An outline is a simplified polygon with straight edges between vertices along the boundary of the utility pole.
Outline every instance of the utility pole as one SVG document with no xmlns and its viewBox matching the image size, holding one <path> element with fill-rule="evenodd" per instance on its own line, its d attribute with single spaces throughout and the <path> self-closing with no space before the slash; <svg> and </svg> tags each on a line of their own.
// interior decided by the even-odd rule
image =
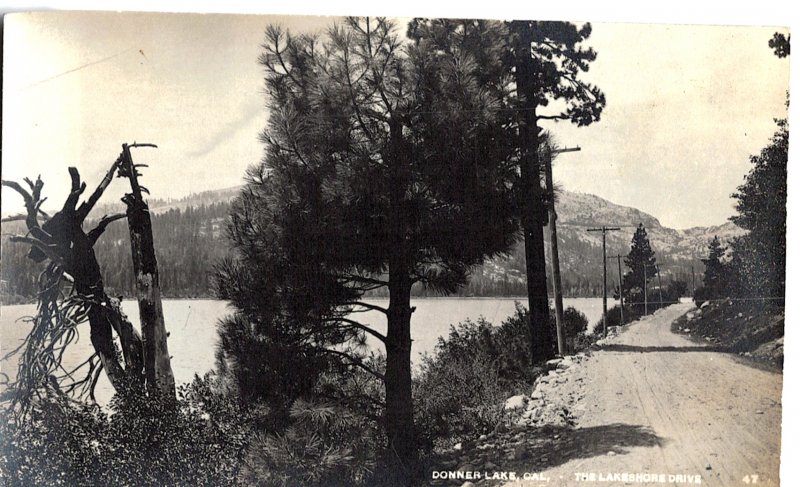
<svg viewBox="0 0 800 487">
<path fill-rule="evenodd" d="M 695 282 L 695 274 L 694 267 L 692 264 L 691 268 L 692 278 L 692 297 L 694 297 L 696 291 Z"/>
<path fill-rule="evenodd" d="M 660 273 L 660 267 L 657 263 L 656 265 L 656 269 L 659 287 L 659 308 L 663 308 L 663 300 L 662 285 Z"/>
<path fill-rule="evenodd" d="M 551 257 L 551 265 L 552 281 L 556 315 L 557 344 L 559 355 L 564 356 L 566 351 L 565 340 L 563 328 L 563 298 L 560 271 L 556 223 L 557 217 L 555 209 L 552 170 L 552 156 L 559 153 L 581 151 L 580 147 L 568 148 L 550 150 L 549 156 L 545 157 L 545 171 L 546 189 L 548 196 L 549 225 L 550 229 Z"/>
<path fill-rule="evenodd" d="M 613 256 L 608 259 L 616 259 L 618 263 L 619 288 L 620 304 L 620 324 L 624 326 L 624 301 L 622 288 L 623 282 L 623 275 L 621 269 L 621 260 L 622 256 L 618 254 L 619 255 Z"/>
<path fill-rule="evenodd" d="M 610 231 L 618 231 L 622 229 L 618 227 L 608 227 L 604 226 L 600 228 L 591 228 L 586 231 L 592 232 L 602 232 L 603 262 L 603 332 L 604 336 L 607 336 L 607 319 L 606 315 L 607 311 L 607 285 L 606 242 L 606 233 Z"/>
<path fill-rule="evenodd" d="M 644 297 L 645 313 L 643 314 L 647 315 L 648 313 L 648 305 L 647 282 L 647 273 L 646 269 L 647 267 L 647 263 L 643 261 L 643 279 Z"/>
</svg>

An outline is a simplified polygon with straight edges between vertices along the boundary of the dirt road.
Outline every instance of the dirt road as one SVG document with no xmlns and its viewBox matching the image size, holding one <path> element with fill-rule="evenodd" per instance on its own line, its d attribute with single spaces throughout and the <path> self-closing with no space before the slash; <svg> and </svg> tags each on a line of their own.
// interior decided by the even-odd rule
<svg viewBox="0 0 800 487">
<path fill-rule="evenodd" d="M 782 375 L 747 366 L 730 355 L 714 351 L 670 331 L 671 323 L 691 308 L 692 304 L 678 304 L 628 326 L 622 333 L 581 363 L 571 367 L 572 378 L 559 385 L 557 394 L 561 397 L 568 395 L 579 398 L 569 406 L 576 418 L 577 429 L 544 430 L 538 435 L 550 437 L 529 441 L 530 457 L 512 466 L 518 476 L 546 478 L 550 481 L 518 481 L 505 484 L 509 486 L 612 485 L 696 485 L 697 481 L 710 486 L 779 485 Z"/>
</svg>

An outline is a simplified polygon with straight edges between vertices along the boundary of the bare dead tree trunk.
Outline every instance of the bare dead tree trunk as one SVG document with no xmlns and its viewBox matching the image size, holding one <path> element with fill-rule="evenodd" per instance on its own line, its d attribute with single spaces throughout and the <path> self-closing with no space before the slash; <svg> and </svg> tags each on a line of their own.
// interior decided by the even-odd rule
<svg viewBox="0 0 800 487">
<path fill-rule="evenodd" d="M 139 387 L 143 382 L 142 340 L 135 328 L 125 319 L 116 303 L 106 295 L 99 265 L 95 256 L 93 246 L 109 224 L 125 215 L 104 216 L 94 230 L 86 233 L 81 229 L 85 219 L 110 182 L 117 167 L 116 161 L 89 200 L 77 207 L 78 198 L 86 190 L 86 183 L 81 183 L 78 171 L 75 167 L 68 168 L 71 178 L 71 190 L 61 210 L 40 226 L 38 220 L 38 214 L 47 215 L 39 209 L 44 200 L 40 197 L 43 183 L 39 178 L 35 183 L 26 178 L 30 193 L 15 182 L 2 181 L 2 184 L 13 189 L 23 197 L 27 212 L 25 220 L 30 236 L 14 238 L 30 245 L 29 258 L 37 262 L 49 259 L 74 281 L 74 291 L 87 303 L 91 342 L 113 387 L 118 391 Z M 125 367 L 120 363 L 113 333 L 119 334 Z"/>
<path fill-rule="evenodd" d="M 120 174 L 129 179 L 132 191 L 122 199 L 127 206 L 127 215 L 130 234 L 133 263 L 144 346 L 144 365 L 146 382 L 149 391 L 164 399 L 175 399 L 175 384 L 167 344 L 167 334 L 164 321 L 160 290 L 158 270 L 153 241 L 152 230 L 149 208 L 142 195 L 143 190 L 138 181 L 137 167 L 133 162 L 129 147 L 136 147 L 137 143 L 130 146 L 124 143 L 121 158 Z M 141 146 L 155 146 L 148 144 L 137 144 Z"/>
</svg>

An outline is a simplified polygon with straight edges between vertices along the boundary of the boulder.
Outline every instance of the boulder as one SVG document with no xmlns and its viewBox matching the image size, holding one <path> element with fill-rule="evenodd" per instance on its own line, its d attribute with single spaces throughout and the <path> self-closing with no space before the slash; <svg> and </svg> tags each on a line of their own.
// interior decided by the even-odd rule
<svg viewBox="0 0 800 487">
<path fill-rule="evenodd" d="M 519 395 L 508 398 L 505 403 L 505 410 L 510 410 L 521 409 L 525 407 L 528 398 L 524 395 Z"/>
<path fill-rule="evenodd" d="M 553 369 L 557 367 L 558 365 L 562 360 L 561 358 L 555 358 L 557 359 L 552 359 L 547 361 L 545 365 L 549 369 Z"/>
</svg>

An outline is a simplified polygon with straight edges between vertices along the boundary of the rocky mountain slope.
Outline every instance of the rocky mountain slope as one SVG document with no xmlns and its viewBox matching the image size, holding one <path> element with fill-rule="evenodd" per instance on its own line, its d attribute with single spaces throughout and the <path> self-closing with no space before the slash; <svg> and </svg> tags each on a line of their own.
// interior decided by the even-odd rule
<svg viewBox="0 0 800 487">
<path fill-rule="evenodd" d="M 704 268 L 700 259 L 706 257 L 708 243 L 717 235 L 723 244 L 738 236 L 744 235 L 746 231 L 729 222 L 716 226 L 685 229 L 674 229 L 663 226 L 658 219 L 637 209 L 615 204 L 595 195 L 562 191 L 556 203 L 558 237 L 563 289 L 568 296 L 596 296 L 602 292 L 602 236 L 600 232 L 588 232 L 588 228 L 609 227 L 620 227 L 620 231 L 608 232 L 606 237 L 607 254 L 609 258 L 608 277 L 611 289 L 618 280 L 618 262 L 613 257 L 620 255 L 624 257 L 629 251 L 631 239 L 636 228 L 640 223 L 644 225 L 660 266 L 664 282 L 675 279 L 685 280 L 691 288 L 692 268 L 699 284 Z M 525 272 L 524 249 L 521 242 L 508 256 L 491 261 L 478 271 L 473 281 L 508 281 L 507 286 L 524 295 Z M 549 266 L 549 228 L 545 228 L 546 250 Z M 622 273 L 629 271 L 622 261 Z"/>
</svg>

